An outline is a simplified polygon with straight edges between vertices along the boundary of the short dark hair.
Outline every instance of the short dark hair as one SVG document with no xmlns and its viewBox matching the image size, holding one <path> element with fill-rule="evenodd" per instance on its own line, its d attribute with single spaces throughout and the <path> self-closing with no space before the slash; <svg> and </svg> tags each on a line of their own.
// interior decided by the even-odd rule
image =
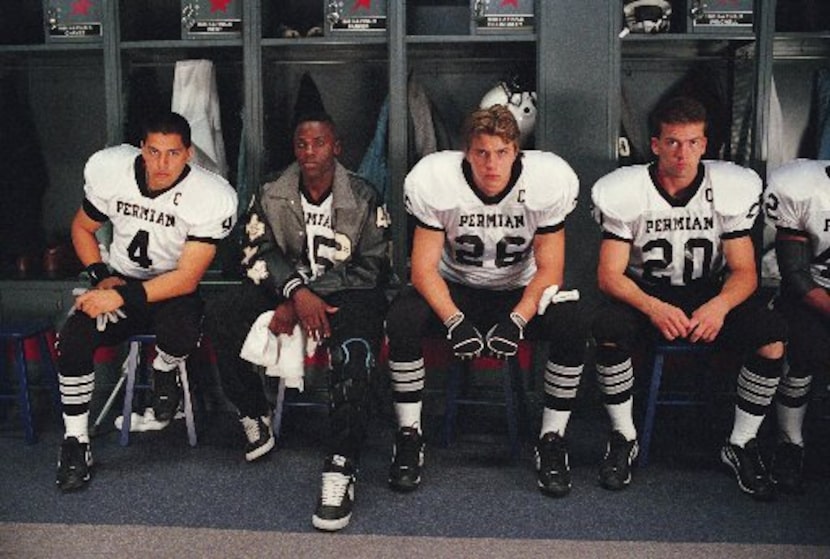
<svg viewBox="0 0 830 559">
<path fill-rule="evenodd" d="M 318 122 L 327 124 L 331 129 L 334 136 L 335 140 L 339 139 L 337 128 L 330 114 L 323 110 L 312 110 L 303 112 L 297 115 L 294 119 L 292 130 L 295 132 L 300 125 L 307 122 Z"/>
<path fill-rule="evenodd" d="M 651 115 L 650 122 L 650 132 L 652 137 L 659 137 L 663 124 L 679 124 L 704 123 L 704 132 L 706 131 L 708 115 L 705 106 L 699 101 L 691 97 L 680 96 L 670 98 L 660 102 Z"/>
<path fill-rule="evenodd" d="M 186 148 L 190 148 L 192 143 L 191 136 L 191 128 L 188 121 L 182 115 L 171 111 L 154 113 L 145 118 L 142 125 L 142 140 L 146 140 L 148 135 L 152 133 L 171 134 L 178 134 Z"/>
</svg>

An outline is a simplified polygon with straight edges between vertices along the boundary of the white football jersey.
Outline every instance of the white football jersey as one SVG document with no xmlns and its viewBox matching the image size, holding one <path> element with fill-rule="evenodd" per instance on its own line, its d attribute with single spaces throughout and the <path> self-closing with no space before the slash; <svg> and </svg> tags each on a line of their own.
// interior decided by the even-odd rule
<svg viewBox="0 0 830 559">
<path fill-rule="evenodd" d="M 808 237 L 812 251 L 811 274 L 816 283 L 825 288 L 830 288 L 830 161 L 822 161 L 799 159 L 777 168 L 770 174 L 765 200 L 765 211 L 767 222 L 778 229 Z"/>
<path fill-rule="evenodd" d="M 136 160 L 140 155 L 140 150 L 133 146 L 126 144 L 98 151 L 88 161 L 85 168 L 85 201 L 113 223 L 113 239 L 109 249 L 109 265 L 113 270 L 130 278 L 147 279 L 175 269 L 186 241 L 193 240 L 215 243 L 229 234 L 235 222 L 237 199 L 235 191 L 226 180 L 197 166 L 191 166 L 187 176 L 172 187 L 156 195 L 141 187 L 136 177 Z"/>
<path fill-rule="evenodd" d="M 536 151 L 523 152 L 521 173 L 505 195 L 490 203 L 484 201 L 467 181 L 462 168 L 464 153 L 457 151 L 446 151 L 431 154 L 421 159 L 405 178 L 405 207 L 424 227 L 444 231 L 446 238 L 439 270 L 444 279 L 461 284 L 497 290 L 520 288 L 527 285 L 536 272 L 533 244 L 535 234 L 555 231 L 562 227 L 567 216 L 576 206 L 579 185 L 576 174 L 563 159 L 551 153 Z"/>
<path fill-rule="evenodd" d="M 761 180 L 754 171 L 723 161 L 703 161 L 703 172 L 692 187 L 694 193 L 685 201 L 672 200 L 656 183 L 650 172 L 650 165 L 637 165 L 620 168 L 597 181 L 592 190 L 593 212 L 605 235 L 632 243 L 627 273 L 636 279 L 650 285 L 688 286 L 699 280 L 717 279 L 724 269 L 725 264 L 721 240 L 748 235 L 760 210 Z"/>
<path fill-rule="evenodd" d="M 305 224 L 307 244 L 306 251 L 310 264 L 312 279 L 319 277 L 334 265 L 337 251 L 337 244 L 335 240 L 335 234 L 332 224 L 332 203 L 333 197 L 330 192 L 320 204 L 314 204 L 307 199 L 304 194 L 300 196 Z"/>
</svg>

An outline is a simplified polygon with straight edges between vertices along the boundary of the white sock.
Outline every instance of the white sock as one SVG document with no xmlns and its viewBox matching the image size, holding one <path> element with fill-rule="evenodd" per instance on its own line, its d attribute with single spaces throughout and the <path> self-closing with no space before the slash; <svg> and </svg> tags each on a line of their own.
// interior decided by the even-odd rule
<svg viewBox="0 0 830 559">
<path fill-rule="evenodd" d="M 752 415 L 736 406 L 735 411 L 735 417 L 732 431 L 729 437 L 729 443 L 743 448 L 747 442 L 756 437 L 765 416 Z"/>
<path fill-rule="evenodd" d="M 396 402 L 394 405 L 399 427 L 415 427 L 421 433 L 420 423 L 422 407 L 422 402 Z"/>
<path fill-rule="evenodd" d="M 608 412 L 610 418 L 613 431 L 618 431 L 629 441 L 635 440 L 638 436 L 634 425 L 632 409 L 633 409 L 633 398 L 629 398 L 625 401 L 618 404 L 606 404 L 605 406 Z"/>
<path fill-rule="evenodd" d="M 64 413 L 63 417 L 65 428 L 65 434 L 63 438 L 76 437 L 80 443 L 88 443 L 89 441 L 88 425 L 89 419 L 89 412 L 86 412 L 80 415 L 68 415 Z"/>
<path fill-rule="evenodd" d="M 554 432 L 563 437 L 572 411 L 556 410 L 548 408 L 544 408 L 542 418 L 542 426 L 541 428 L 540 437 L 549 432 Z"/>
<path fill-rule="evenodd" d="M 795 408 L 776 403 L 776 414 L 779 431 L 779 435 L 782 441 L 792 443 L 801 446 L 804 444 L 802 430 L 803 423 L 807 408 L 806 404 Z"/>
</svg>

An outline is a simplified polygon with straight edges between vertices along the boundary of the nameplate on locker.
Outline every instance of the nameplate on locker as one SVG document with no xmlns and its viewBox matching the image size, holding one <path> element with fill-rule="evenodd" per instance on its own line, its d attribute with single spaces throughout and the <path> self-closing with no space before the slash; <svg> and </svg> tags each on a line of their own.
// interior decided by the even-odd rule
<svg viewBox="0 0 830 559">
<path fill-rule="evenodd" d="M 101 41 L 102 35 L 102 13 L 104 0 L 43 0 L 44 14 L 45 34 L 47 42 L 90 42 Z"/>
<path fill-rule="evenodd" d="M 242 0 L 181 0 L 182 38 L 207 38 L 240 37 L 242 33 Z"/>
<path fill-rule="evenodd" d="M 385 33 L 387 26 L 387 0 L 327 0 L 326 5 L 326 32 L 336 35 L 340 33 L 356 34 L 365 33 Z"/>
<path fill-rule="evenodd" d="M 534 5 L 534 0 L 471 0 L 471 12 L 473 20 L 473 25 L 476 33 L 532 33 L 534 29 L 535 16 Z"/>
<path fill-rule="evenodd" d="M 751 33 L 753 29 L 754 16 L 753 11 L 754 0 L 692 0 L 690 14 L 692 32 L 704 33 L 708 32 L 717 33 L 727 33 L 732 32 Z"/>
</svg>

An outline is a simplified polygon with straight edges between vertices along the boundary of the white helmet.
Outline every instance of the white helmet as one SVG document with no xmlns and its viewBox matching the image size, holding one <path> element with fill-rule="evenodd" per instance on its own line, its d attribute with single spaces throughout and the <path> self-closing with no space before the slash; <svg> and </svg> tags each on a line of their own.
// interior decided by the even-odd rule
<svg viewBox="0 0 830 559">
<path fill-rule="evenodd" d="M 517 80 L 506 81 L 502 80 L 485 94 L 480 101 L 480 108 L 487 108 L 497 104 L 506 105 L 517 121 L 520 132 L 520 145 L 524 145 L 527 139 L 534 132 L 537 111 L 536 104 L 537 95 L 535 91 L 528 91 L 519 85 Z"/>
</svg>

